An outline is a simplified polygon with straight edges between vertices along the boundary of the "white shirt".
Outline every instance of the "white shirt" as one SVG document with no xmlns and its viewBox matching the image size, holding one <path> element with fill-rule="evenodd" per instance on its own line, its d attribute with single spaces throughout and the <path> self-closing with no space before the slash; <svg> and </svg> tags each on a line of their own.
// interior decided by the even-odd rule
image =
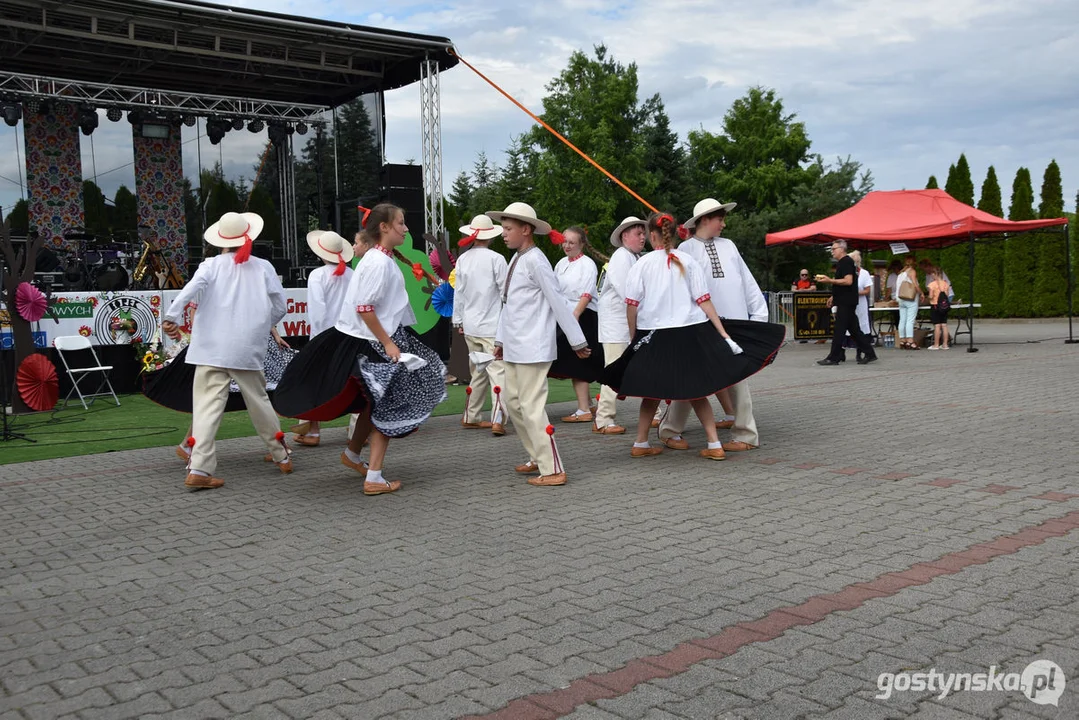
<svg viewBox="0 0 1079 720">
<path fill-rule="evenodd" d="M 597 284 L 598 272 L 595 262 L 589 257 L 582 254 L 571 260 L 567 257 L 562 258 L 555 266 L 554 271 L 557 277 L 564 296 L 571 303 L 571 308 L 575 308 L 581 299 L 587 295 L 589 299 L 586 309 L 597 311 L 598 307 L 597 298 Z"/>
<path fill-rule="evenodd" d="M 459 256 L 456 266 L 452 325 L 463 328 L 465 336 L 491 338 L 495 336 L 502 307 L 501 295 L 505 282 L 508 265 L 504 257 L 498 253 L 485 247 L 476 246 Z"/>
<path fill-rule="evenodd" d="M 896 293 L 897 289 L 898 273 L 889 273 L 886 282 L 887 297 L 892 300 L 897 299 Z"/>
<path fill-rule="evenodd" d="M 871 303 L 872 289 L 872 277 L 868 271 L 863 268 L 859 270 L 857 285 L 860 292 L 870 287 L 870 295 L 859 295 L 858 304 L 856 308 L 856 315 L 861 329 L 864 334 L 870 334 L 869 308 Z"/>
<path fill-rule="evenodd" d="M 638 261 L 638 256 L 623 247 L 619 247 L 612 255 L 606 266 L 600 286 L 600 295 L 598 303 L 598 339 L 600 343 L 627 344 L 631 341 L 625 307 L 625 287 L 631 270 Z"/>
<path fill-rule="evenodd" d="M 671 252 L 682 261 L 682 269 L 673 261 L 668 263 L 667 253 L 661 250 L 648 253 L 634 266 L 627 281 L 625 304 L 638 307 L 636 328 L 646 330 L 680 327 L 706 322 L 708 318 L 698 305 L 710 299 L 708 287 L 701 268 L 688 253 L 676 249 Z"/>
<path fill-rule="evenodd" d="M 516 254 L 510 263 L 503 291 L 504 302 L 496 335 L 496 344 L 502 346 L 504 360 L 516 363 L 538 363 L 551 362 L 557 357 L 556 326 L 561 327 L 572 349 L 587 347 L 587 341 L 567 301 L 563 296 L 557 279 L 548 260 L 540 249 L 533 247 L 523 253 Z"/>
<path fill-rule="evenodd" d="M 307 310 L 307 321 L 311 338 L 334 326 L 341 313 L 345 297 L 354 270 L 346 266 L 345 271 L 342 275 L 334 275 L 336 263 L 315 269 L 308 277 Z"/>
<path fill-rule="evenodd" d="M 195 314 L 186 363 L 241 370 L 263 370 L 268 337 L 272 329 L 286 314 L 286 297 L 281 282 L 270 262 L 253 256 L 245 263 L 235 263 L 235 253 L 225 253 L 203 261 L 189 281 L 171 303 L 163 319 L 180 324 L 185 305 L 197 300 L 198 308 Z"/>
<path fill-rule="evenodd" d="M 768 321 L 768 307 L 761 290 L 732 240 L 719 237 L 704 240 L 692 238 L 680 244 L 678 249 L 691 256 L 700 265 L 710 292 L 712 301 L 719 317 L 764 322 Z"/>
<path fill-rule="evenodd" d="M 359 312 L 374 312 L 386 333 L 391 336 L 402 325 L 412 325 L 417 321 L 410 305 L 402 274 L 395 261 L 381 246 L 377 246 L 364 254 L 353 274 L 335 327 L 341 332 L 374 342 L 380 342 L 360 316 Z"/>
</svg>

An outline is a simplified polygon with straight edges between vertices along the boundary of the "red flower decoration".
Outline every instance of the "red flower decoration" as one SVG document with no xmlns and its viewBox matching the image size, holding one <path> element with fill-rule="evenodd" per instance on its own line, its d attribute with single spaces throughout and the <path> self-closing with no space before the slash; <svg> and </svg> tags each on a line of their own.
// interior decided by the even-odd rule
<svg viewBox="0 0 1079 720">
<path fill-rule="evenodd" d="M 550 230 L 549 236 L 552 242 L 557 245 L 560 245 L 564 243 L 564 237 L 562 233 L 556 230 Z"/>
<path fill-rule="evenodd" d="M 68 302 L 68 298 L 60 297 L 55 299 L 56 304 L 65 304 Z"/>
<path fill-rule="evenodd" d="M 79 334 L 84 337 L 90 337 L 92 334 L 92 329 L 88 326 L 84 325 L 79 328 Z"/>
<path fill-rule="evenodd" d="M 159 295 L 155 295 L 150 298 L 150 304 L 154 307 L 160 306 L 161 299 Z"/>
<path fill-rule="evenodd" d="M 683 225 L 678 225 L 677 232 L 678 236 L 681 240 L 685 240 L 689 238 L 689 232 Z"/>
<path fill-rule="evenodd" d="M 555 429 L 553 425 L 549 424 L 546 428 L 546 432 L 549 436 L 553 436 L 555 432 Z"/>
<path fill-rule="evenodd" d="M 472 394 L 472 390 L 471 386 L 467 386 L 466 389 L 466 395 L 470 395 Z"/>
<path fill-rule="evenodd" d="M 96 308 L 99 302 L 98 298 L 92 296 L 87 299 L 87 301 L 93 307 L 91 308 Z"/>
<path fill-rule="evenodd" d="M 417 262 L 412 264 L 412 272 L 416 280 L 422 280 L 425 274 L 421 263 Z"/>
<path fill-rule="evenodd" d="M 194 436 L 190 436 L 186 439 L 185 443 L 189 448 L 194 447 L 194 446 L 196 442 Z"/>
<path fill-rule="evenodd" d="M 496 385 L 497 386 L 494 386 L 493 390 L 496 395 L 501 393 L 501 387 Z"/>
</svg>

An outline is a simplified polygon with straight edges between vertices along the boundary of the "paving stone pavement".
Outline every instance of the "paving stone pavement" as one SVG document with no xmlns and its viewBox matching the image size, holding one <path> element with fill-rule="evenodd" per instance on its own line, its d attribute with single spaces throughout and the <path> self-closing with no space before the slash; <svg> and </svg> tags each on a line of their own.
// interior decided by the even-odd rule
<svg viewBox="0 0 1079 720">
<path fill-rule="evenodd" d="M 563 488 L 531 488 L 511 468 L 523 458 L 518 439 L 459 429 L 457 418 L 436 418 L 411 438 L 391 444 L 387 475 L 405 484 L 395 496 L 364 497 L 358 479 L 338 463 L 343 430 L 326 431 L 322 448 L 296 450 L 296 473 L 284 477 L 265 464 L 256 437 L 219 443 L 222 489 L 188 494 L 182 487 L 183 470 L 169 447 L 0 467 L 0 718 L 449 718 L 476 716 L 527 718 L 989 718 L 1079 718 L 1079 493 L 1074 432 L 1079 425 L 1079 346 L 1063 345 L 1066 323 L 979 325 L 979 353 L 882 351 L 879 364 L 821 368 L 822 346 L 791 344 L 752 384 L 763 447 L 716 464 L 675 450 L 647 460 L 629 458 L 630 440 L 560 424 L 556 435 L 571 479 Z M 1052 660 L 1069 682 L 1057 704 L 1035 704 L 1020 692 L 896 692 L 878 700 L 881 673 L 1021 671 L 1035 659 Z M 691 425 L 689 443 L 703 447 L 703 432 Z M 619 414 L 628 423 L 636 409 L 627 401 Z"/>
</svg>

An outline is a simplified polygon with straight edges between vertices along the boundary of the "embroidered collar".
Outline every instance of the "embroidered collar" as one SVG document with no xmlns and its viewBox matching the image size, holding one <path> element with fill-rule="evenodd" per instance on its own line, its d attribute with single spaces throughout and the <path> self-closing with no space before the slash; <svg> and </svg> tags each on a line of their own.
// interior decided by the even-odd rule
<svg viewBox="0 0 1079 720">
<path fill-rule="evenodd" d="M 575 262 L 585 256 L 582 252 L 581 254 L 575 257 L 572 257 L 566 256 L 570 263 Z"/>
<path fill-rule="evenodd" d="M 392 250 L 386 248 L 380 244 L 376 244 L 375 248 L 383 253 L 391 258 L 393 255 Z"/>
</svg>

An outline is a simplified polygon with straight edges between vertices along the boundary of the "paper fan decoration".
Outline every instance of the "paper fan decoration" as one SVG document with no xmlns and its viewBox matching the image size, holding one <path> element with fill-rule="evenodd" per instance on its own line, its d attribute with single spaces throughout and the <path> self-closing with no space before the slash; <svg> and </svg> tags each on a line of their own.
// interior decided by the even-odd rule
<svg viewBox="0 0 1079 720">
<path fill-rule="evenodd" d="M 449 272 L 448 281 L 451 287 L 455 289 L 456 285 L 456 268 L 455 268 Z"/>
<path fill-rule="evenodd" d="M 432 292 L 431 299 L 432 307 L 441 317 L 451 317 L 453 314 L 454 288 L 447 282 L 441 284 Z"/>
<path fill-rule="evenodd" d="M 36 322 L 44 316 L 47 306 L 47 300 L 44 294 L 34 286 L 26 282 L 22 282 L 17 286 L 15 301 L 17 310 L 20 316 L 28 322 Z"/>
<path fill-rule="evenodd" d="M 20 396 L 29 408 L 38 411 L 51 410 L 57 403 L 59 392 L 58 379 L 55 366 L 48 359 L 45 355 L 35 353 L 25 358 L 20 365 L 16 374 L 16 385 Z"/>
</svg>

